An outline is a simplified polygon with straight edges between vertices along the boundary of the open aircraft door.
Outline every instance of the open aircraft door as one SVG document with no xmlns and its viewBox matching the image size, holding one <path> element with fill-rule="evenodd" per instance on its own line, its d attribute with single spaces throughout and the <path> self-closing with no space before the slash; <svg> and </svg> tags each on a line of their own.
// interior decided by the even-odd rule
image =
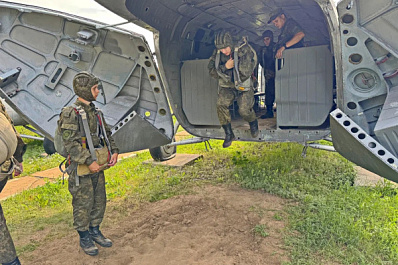
<svg viewBox="0 0 398 265">
<path fill-rule="evenodd" d="M 106 26 L 100 23 L 75 16 L 35 7 L 8 3 L 0 1 L 0 79 L 2 83 L 0 94 L 14 110 L 49 139 L 53 139 L 59 115 L 63 107 L 71 105 L 77 98 L 73 91 L 72 84 L 73 77 L 80 71 L 89 71 L 101 80 L 105 92 L 95 103 L 103 112 L 107 123 L 112 127 L 113 135 L 122 153 L 160 146 L 171 142 L 174 134 L 172 117 L 163 85 L 150 49 L 144 37 L 138 34 Z"/>
<path fill-rule="evenodd" d="M 359 165 L 393 181 L 398 182 L 397 166 L 398 162 L 398 45 L 398 1 L 384 0 L 375 1 L 359 0 L 347 0 L 339 2 L 338 9 L 340 24 L 341 48 L 341 66 L 337 65 L 336 69 L 342 76 L 342 84 L 338 84 L 337 97 L 338 109 L 331 113 L 331 130 L 335 147 L 343 156 Z"/>
</svg>

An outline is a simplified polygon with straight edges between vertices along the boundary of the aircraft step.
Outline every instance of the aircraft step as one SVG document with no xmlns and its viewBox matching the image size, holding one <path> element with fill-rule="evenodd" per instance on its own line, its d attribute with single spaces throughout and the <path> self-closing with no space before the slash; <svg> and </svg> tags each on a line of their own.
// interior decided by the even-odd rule
<svg viewBox="0 0 398 265">
<path fill-rule="evenodd" d="M 397 157 L 398 157 L 398 86 L 391 88 L 388 94 L 381 113 L 377 123 L 374 130 L 375 133 L 379 142 L 384 145 L 387 149 Z"/>
<path fill-rule="evenodd" d="M 398 158 L 395 156 L 381 144 L 369 135 L 343 112 L 339 109 L 337 109 L 330 114 L 330 121 L 333 144 L 336 150 L 343 156 L 349 160 L 362 167 L 381 176 L 397 183 L 398 183 Z"/>
</svg>

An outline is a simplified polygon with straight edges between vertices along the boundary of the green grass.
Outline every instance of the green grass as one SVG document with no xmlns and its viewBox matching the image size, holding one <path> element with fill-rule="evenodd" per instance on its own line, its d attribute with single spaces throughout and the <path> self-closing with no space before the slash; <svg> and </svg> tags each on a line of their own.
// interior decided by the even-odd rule
<svg viewBox="0 0 398 265">
<path fill-rule="evenodd" d="M 24 161 L 23 163 L 24 171 L 20 176 L 26 176 L 36 172 L 41 171 L 55 167 L 57 167 L 61 161 L 62 157 L 60 155 L 56 154 L 49 156 L 46 155 L 43 146 L 43 142 L 39 140 L 35 140 L 31 139 L 23 138 L 24 141 L 28 146 L 27 150 L 24 156 Z M 38 136 L 34 133 L 28 130 L 21 126 L 17 126 L 16 128 L 19 133 L 27 135 Z"/>
<path fill-rule="evenodd" d="M 269 233 L 265 230 L 267 229 L 266 225 L 262 224 L 257 224 L 259 225 L 256 225 L 253 229 L 254 234 L 259 236 L 264 237 L 264 238 L 269 236 Z"/>
<path fill-rule="evenodd" d="M 283 213 L 275 212 L 273 219 L 288 223 L 284 232 L 286 245 L 290 252 L 290 262 L 284 264 L 324 264 L 328 261 L 344 264 L 398 264 L 398 250 L 396 244 L 398 240 L 397 226 L 398 198 L 395 189 L 387 184 L 372 188 L 356 187 L 352 186 L 355 174 L 352 164 L 336 153 L 309 149 L 306 158 L 301 157 L 302 146 L 298 144 L 284 143 L 252 143 L 236 142 L 228 149 L 221 149 L 222 141 L 211 141 L 214 150 L 205 153 L 204 143 L 178 147 L 179 153 L 200 153 L 205 156 L 193 164 L 180 169 L 149 165 L 141 163 L 151 158 L 148 152 L 139 153 L 135 158 L 124 159 L 116 166 L 106 171 L 107 192 L 110 202 L 108 211 L 124 214 L 126 205 L 138 205 L 142 202 L 152 202 L 183 194 L 188 194 L 198 185 L 225 183 L 238 183 L 246 188 L 261 190 L 286 198 L 291 202 Z M 43 243 L 72 232 L 71 197 L 65 185 L 58 181 L 33 190 L 26 191 L 2 203 L 8 223 L 20 254 L 27 254 Z M 44 229 L 50 230 L 42 242 L 24 241 L 25 238 Z M 268 235 L 266 227 L 259 224 L 252 229 L 255 234 L 263 237 Z M 40 164 L 49 162 L 31 156 L 33 163 Z M 249 210 L 262 215 L 264 211 L 254 206 Z M 51 156 L 58 163 L 59 159 Z"/>
</svg>

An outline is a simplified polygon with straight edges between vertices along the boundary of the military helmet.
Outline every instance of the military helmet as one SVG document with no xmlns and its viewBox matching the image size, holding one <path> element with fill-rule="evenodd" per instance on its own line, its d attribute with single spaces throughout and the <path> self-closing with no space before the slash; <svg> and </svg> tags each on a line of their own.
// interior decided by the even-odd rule
<svg viewBox="0 0 398 265">
<path fill-rule="evenodd" d="M 214 43 L 215 43 L 216 48 L 220 50 L 221 49 L 225 49 L 223 48 L 229 47 L 233 48 L 234 46 L 234 44 L 231 33 L 227 31 L 221 31 L 216 34 Z"/>
<path fill-rule="evenodd" d="M 17 138 L 14 130 L 10 122 L 3 113 L 0 112 L 0 150 L 2 150 L 0 153 L 0 165 L 10 158 L 11 158 L 15 151 L 17 146 Z"/>
<path fill-rule="evenodd" d="M 76 74 L 73 80 L 73 88 L 76 95 L 88 101 L 95 101 L 95 99 L 93 95 L 92 94 L 91 88 L 95 85 L 99 83 L 99 79 L 89 72 L 84 71 L 77 74 Z"/>
</svg>

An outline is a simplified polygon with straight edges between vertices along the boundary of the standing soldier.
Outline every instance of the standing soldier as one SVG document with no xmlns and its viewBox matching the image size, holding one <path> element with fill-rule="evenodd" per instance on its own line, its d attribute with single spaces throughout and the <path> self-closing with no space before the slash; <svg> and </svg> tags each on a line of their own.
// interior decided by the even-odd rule
<svg viewBox="0 0 398 265">
<path fill-rule="evenodd" d="M 223 145 L 224 148 L 229 147 L 235 138 L 231 125 L 231 116 L 229 110 L 229 106 L 231 106 L 236 98 L 239 108 L 239 114 L 245 121 L 249 122 L 251 135 L 254 138 L 258 136 L 258 122 L 253 108 L 254 102 L 253 77 L 253 72 L 257 64 L 257 56 L 255 51 L 245 40 L 240 43 L 234 43 L 231 34 L 223 31 L 215 35 L 215 43 L 216 49 L 210 59 L 208 67 L 210 75 L 218 80 L 219 90 L 217 104 L 217 112 L 219 120 L 225 132 L 225 139 Z"/>
<path fill-rule="evenodd" d="M 260 117 L 263 119 L 272 118 L 274 117 L 273 110 L 273 106 L 275 99 L 275 69 L 274 48 L 275 44 L 273 41 L 273 32 L 267 29 L 262 35 L 265 46 L 261 50 L 259 56 L 259 64 L 263 67 L 265 83 L 265 92 L 266 97 L 265 99 L 266 109 L 266 113 Z"/>
<path fill-rule="evenodd" d="M 298 48 L 303 47 L 303 39 L 305 35 L 302 29 L 296 21 L 290 18 L 286 18 L 283 9 L 279 8 L 270 13 L 270 18 L 268 24 L 272 22 L 274 26 L 281 30 L 281 32 L 278 38 L 278 41 L 275 46 L 276 56 L 274 56 L 278 59 L 282 58 L 284 50 L 292 48 Z"/>
<path fill-rule="evenodd" d="M 15 169 L 14 175 L 17 176 L 22 173 L 23 168 L 22 165 L 22 157 L 26 149 L 26 146 L 19 135 L 14 128 L 13 123 L 0 99 L 0 142 L 2 143 L 1 147 L 0 172 L 0 192 L 1 192 Z M 0 206 L 0 263 L 4 265 L 20 265 L 20 262 L 17 256 L 14 244 L 7 227 L 6 222 L 1 205 Z M 9 157 L 13 154 L 13 158 Z"/>
<path fill-rule="evenodd" d="M 108 238 L 104 237 L 99 228 L 104 216 L 106 205 L 106 198 L 104 170 L 104 166 L 113 166 L 117 163 L 118 153 L 119 151 L 114 142 L 109 128 L 102 118 L 102 114 L 98 111 L 92 102 L 95 101 L 99 93 L 99 79 L 87 72 L 80 72 L 73 78 L 73 89 L 78 98 L 74 105 L 63 109 L 58 122 L 58 131 L 62 136 L 65 150 L 69 154 L 68 158 L 69 164 L 68 168 L 69 176 L 69 190 L 73 198 L 72 202 L 74 222 L 73 224 L 80 237 L 80 245 L 86 254 L 94 256 L 98 254 L 98 249 L 94 243 L 95 242 L 103 247 L 112 247 L 112 242 Z M 103 150 L 105 150 L 105 160 L 104 165 L 100 165 L 100 157 Z M 96 155 L 98 160 L 93 159 L 93 151 Z M 83 116 L 86 116 L 87 121 L 85 126 Z"/>
</svg>

